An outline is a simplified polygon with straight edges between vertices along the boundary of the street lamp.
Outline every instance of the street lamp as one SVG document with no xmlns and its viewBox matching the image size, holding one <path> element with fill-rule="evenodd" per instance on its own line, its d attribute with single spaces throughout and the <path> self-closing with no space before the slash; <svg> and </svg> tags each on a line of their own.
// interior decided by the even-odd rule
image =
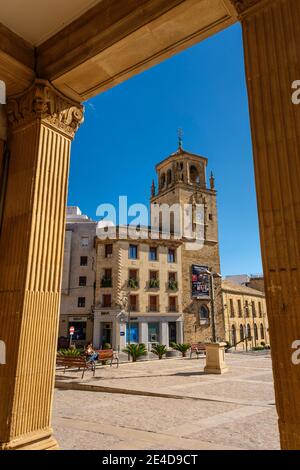
<svg viewBox="0 0 300 470">
<path fill-rule="evenodd" d="M 214 278 L 222 278 L 221 274 L 207 270 L 203 272 L 210 276 L 210 287 L 211 305 L 211 309 L 212 329 L 212 338 L 214 343 L 218 342 L 217 341 L 216 331 L 215 316 L 215 305 L 214 284 Z"/>
<path fill-rule="evenodd" d="M 122 308 L 121 312 L 125 312 L 125 314 L 127 310 L 128 333 L 128 338 L 127 342 L 130 346 L 131 342 L 131 317 L 130 298 L 130 291 L 128 291 L 122 298 L 120 304 L 121 302 L 121 308 Z M 128 352 L 128 360 L 130 359 L 130 355 Z"/>
</svg>

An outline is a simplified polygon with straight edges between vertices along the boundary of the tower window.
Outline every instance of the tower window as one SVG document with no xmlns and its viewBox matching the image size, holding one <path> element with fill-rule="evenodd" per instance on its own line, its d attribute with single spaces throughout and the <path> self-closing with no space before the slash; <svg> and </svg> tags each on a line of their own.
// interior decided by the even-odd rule
<svg viewBox="0 0 300 470">
<path fill-rule="evenodd" d="M 160 181 L 160 187 L 163 188 L 164 188 L 166 180 L 166 177 L 164 172 L 161 176 Z"/>
<path fill-rule="evenodd" d="M 199 173 L 197 169 L 193 164 L 191 167 L 190 165 L 190 181 L 193 183 L 198 183 L 200 182 Z"/>
<path fill-rule="evenodd" d="M 168 170 L 167 175 L 167 185 L 170 185 L 172 181 L 172 174 L 171 170 Z"/>
</svg>

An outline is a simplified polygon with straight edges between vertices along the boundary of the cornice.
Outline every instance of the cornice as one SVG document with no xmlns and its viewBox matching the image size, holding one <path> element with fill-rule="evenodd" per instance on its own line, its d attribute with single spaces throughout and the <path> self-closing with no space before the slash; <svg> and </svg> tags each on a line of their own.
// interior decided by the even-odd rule
<svg viewBox="0 0 300 470">
<path fill-rule="evenodd" d="M 83 121 L 83 106 L 65 97 L 59 92 L 46 80 L 37 79 L 30 89 L 24 94 L 9 99 L 7 103 L 7 112 L 9 124 L 13 130 L 23 127 L 36 120 L 41 120 L 46 124 L 54 128 L 58 131 L 73 139 L 77 130 Z"/>
</svg>

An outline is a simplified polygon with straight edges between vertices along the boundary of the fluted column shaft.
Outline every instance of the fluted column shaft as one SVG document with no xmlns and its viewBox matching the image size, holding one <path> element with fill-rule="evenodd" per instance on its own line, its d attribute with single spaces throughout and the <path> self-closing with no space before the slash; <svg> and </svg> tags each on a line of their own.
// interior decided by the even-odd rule
<svg viewBox="0 0 300 470">
<path fill-rule="evenodd" d="M 252 133 L 262 254 L 265 280 L 277 408 L 282 449 L 300 449 L 300 366 L 292 362 L 292 343 L 300 337 L 300 106 L 292 103 L 292 83 L 300 78 L 300 0 L 231 0 L 236 4 L 241 17 L 243 32 L 246 70 Z"/>
<path fill-rule="evenodd" d="M 57 442 L 51 437 L 51 412 L 54 378 L 55 354 L 56 350 L 65 218 L 65 210 L 70 150 L 71 141 L 82 119 L 82 109 L 55 92 L 47 82 L 39 80 L 26 94 L 8 102 L 7 108 L 9 123 L 8 146 L 10 154 L 3 220 L 0 239 L 0 339 L 6 343 L 6 364 L 0 366 L 0 448 L 54 448 Z"/>
</svg>

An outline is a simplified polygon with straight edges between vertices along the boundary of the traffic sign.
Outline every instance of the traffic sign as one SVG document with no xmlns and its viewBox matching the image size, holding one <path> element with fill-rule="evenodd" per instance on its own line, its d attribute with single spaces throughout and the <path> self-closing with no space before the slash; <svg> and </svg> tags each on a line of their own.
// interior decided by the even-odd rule
<svg viewBox="0 0 300 470">
<path fill-rule="evenodd" d="M 71 326 L 69 329 L 69 334 L 72 335 L 74 334 L 75 330 L 74 326 Z"/>
</svg>

